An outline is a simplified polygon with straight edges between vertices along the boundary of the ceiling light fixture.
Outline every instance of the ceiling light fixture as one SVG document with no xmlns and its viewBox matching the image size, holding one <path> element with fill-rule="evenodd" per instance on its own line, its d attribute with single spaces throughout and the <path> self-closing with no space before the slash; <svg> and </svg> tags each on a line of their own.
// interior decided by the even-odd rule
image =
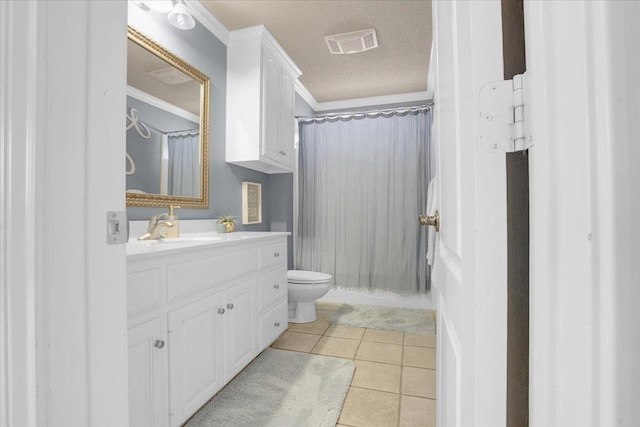
<svg viewBox="0 0 640 427">
<path fill-rule="evenodd" d="M 183 0 L 178 0 L 175 4 L 173 8 L 168 15 L 168 21 L 174 26 L 180 29 L 189 30 L 195 27 L 195 20 L 189 12 L 186 5 Z"/>
<path fill-rule="evenodd" d="M 161 13 L 168 13 L 167 18 L 170 24 L 177 28 L 184 30 L 189 30 L 195 28 L 195 20 L 189 11 L 187 6 L 183 0 L 132 0 L 135 5 L 145 11 L 150 11 L 150 10 Z"/>
<path fill-rule="evenodd" d="M 173 7 L 173 4 L 171 0 L 134 0 L 134 3 L 139 7 L 145 10 L 150 10 L 161 13 L 167 13 L 171 11 Z"/>
</svg>

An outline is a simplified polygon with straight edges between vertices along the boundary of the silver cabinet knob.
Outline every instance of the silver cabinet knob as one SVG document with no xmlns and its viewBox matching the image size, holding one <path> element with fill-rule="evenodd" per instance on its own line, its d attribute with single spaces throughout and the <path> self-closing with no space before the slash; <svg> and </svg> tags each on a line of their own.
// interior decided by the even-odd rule
<svg viewBox="0 0 640 427">
<path fill-rule="evenodd" d="M 165 345 L 165 341 L 161 340 L 157 340 L 154 342 L 154 346 L 159 349 L 162 349 Z"/>
<path fill-rule="evenodd" d="M 219 308 L 217 312 L 220 314 L 224 314 L 225 313 L 225 309 L 223 308 Z"/>
<path fill-rule="evenodd" d="M 234 305 L 232 303 L 228 303 L 230 304 L 227 304 L 226 308 L 229 309 L 233 309 Z"/>
<path fill-rule="evenodd" d="M 280 288 L 279 284 L 275 284 L 274 286 L 274 290 L 275 288 L 276 290 Z"/>
<path fill-rule="evenodd" d="M 276 322 L 274 323 L 275 327 L 280 327 L 280 323 L 278 322 Z"/>
<path fill-rule="evenodd" d="M 279 252 L 274 252 L 274 257 L 279 257 L 280 256 Z"/>
</svg>

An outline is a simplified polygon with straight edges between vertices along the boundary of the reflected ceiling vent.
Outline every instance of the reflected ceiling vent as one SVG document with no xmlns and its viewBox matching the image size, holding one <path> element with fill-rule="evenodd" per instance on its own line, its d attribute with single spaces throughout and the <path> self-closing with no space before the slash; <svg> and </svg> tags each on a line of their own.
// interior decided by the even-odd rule
<svg viewBox="0 0 640 427">
<path fill-rule="evenodd" d="M 172 67 L 166 68 L 154 71 L 148 72 L 148 76 L 149 75 L 166 84 L 171 85 L 175 85 L 187 82 L 193 79 L 180 71 Z"/>
<path fill-rule="evenodd" d="M 349 54 L 363 52 L 378 47 L 377 37 L 375 29 L 370 29 L 346 33 L 327 36 L 324 37 L 331 54 Z"/>
</svg>

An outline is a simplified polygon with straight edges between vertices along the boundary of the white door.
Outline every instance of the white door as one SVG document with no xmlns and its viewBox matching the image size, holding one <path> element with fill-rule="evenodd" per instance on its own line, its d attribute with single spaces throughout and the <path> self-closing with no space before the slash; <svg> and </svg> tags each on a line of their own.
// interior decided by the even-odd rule
<svg viewBox="0 0 640 427">
<path fill-rule="evenodd" d="M 433 282 L 438 301 L 438 417 L 440 426 L 503 426 L 506 418 L 506 351 L 507 291 L 506 210 L 505 155 L 485 152 L 478 145 L 478 94 L 484 83 L 503 79 L 501 10 L 500 1 L 435 1 L 433 5 L 435 62 L 434 105 L 434 134 L 438 159 L 437 172 L 441 226 L 437 247 Z"/>
</svg>

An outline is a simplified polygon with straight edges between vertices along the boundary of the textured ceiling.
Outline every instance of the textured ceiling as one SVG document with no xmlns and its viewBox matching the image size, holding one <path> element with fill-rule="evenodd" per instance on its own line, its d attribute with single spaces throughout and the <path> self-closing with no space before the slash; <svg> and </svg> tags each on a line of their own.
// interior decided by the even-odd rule
<svg viewBox="0 0 640 427">
<path fill-rule="evenodd" d="M 303 74 L 299 80 L 318 102 L 324 102 L 426 91 L 432 35 L 431 14 L 431 0 L 419 0 L 353 1 L 349 0 L 315 1 L 296 0 L 284 1 L 261 0 L 249 1 L 236 0 L 230 1 L 201 0 L 202 4 L 230 31 L 262 24 L 267 28 L 301 70 Z M 330 55 L 323 36 L 360 30 L 376 28 L 379 47 L 362 53 L 346 55 Z"/>
</svg>

